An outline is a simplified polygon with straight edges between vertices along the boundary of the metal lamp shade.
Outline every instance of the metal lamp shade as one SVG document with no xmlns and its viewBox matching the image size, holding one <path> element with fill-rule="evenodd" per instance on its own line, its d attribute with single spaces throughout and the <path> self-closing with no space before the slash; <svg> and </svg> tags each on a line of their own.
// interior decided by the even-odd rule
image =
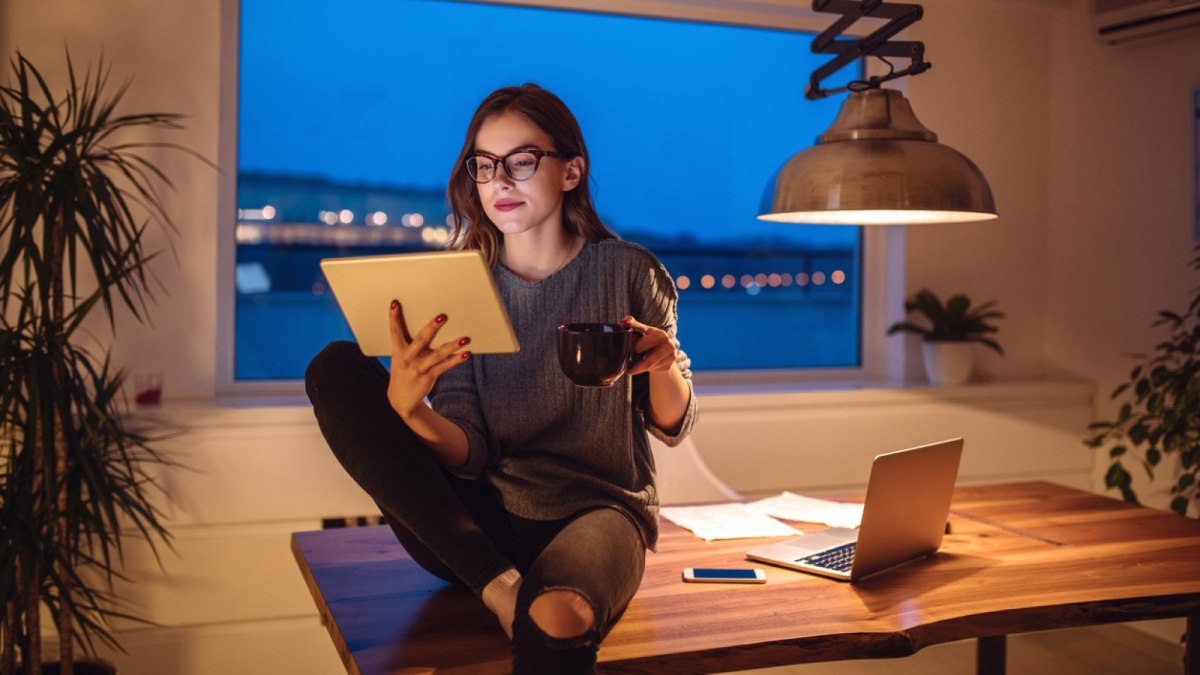
<svg viewBox="0 0 1200 675">
<path fill-rule="evenodd" d="M 903 224 L 977 221 L 997 218 L 993 197 L 983 173 L 967 157 L 947 146 L 937 143 L 937 136 L 919 123 L 903 95 L 896 90 L 877 88 L 852 93 L 843 104 L 833 125 L 818 138 L 818 143 L 792 157 L 777 174 L 770 211 L 757 217 L 762 220 L 819 224 Z"/>
</svg>

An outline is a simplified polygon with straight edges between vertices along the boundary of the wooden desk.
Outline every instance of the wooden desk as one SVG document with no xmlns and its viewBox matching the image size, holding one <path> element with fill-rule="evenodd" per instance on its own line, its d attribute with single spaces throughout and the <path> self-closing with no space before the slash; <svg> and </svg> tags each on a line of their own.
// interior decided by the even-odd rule
<svg viewBox="0 0 1200 675">
<path fill-rule="evenodd" d="M 952 531 L 938 554 L 852 585 L 767 565 L 767 584 L 750 586 L 681 583 L 682 567 L 746 566 L 744 551 L 772 540 L 757 539 L 705 542 L 664 520 L 658 553 L 649 554 L 644 581 L 625 614 L 601 646 L 598 657 L 603 671 L 639 673 L 728 671 L 827 660 L 907 656 L 930 644 L 980 637 L 980 671 L 1003 672 L 1005 634 L 1123 621 L 1188 616 L 1188 673 L 1200 671 L 1200 522 L 1047 483 L 1040 482 L 957 489 L 951 517 Z M 506 672 L 510 666 L 510 646 L 491 614 L 468 591 L 436 580 L 408 559 L 386 526 L 294 533 L 292 550 L 349 673 Z"/>
</svg>

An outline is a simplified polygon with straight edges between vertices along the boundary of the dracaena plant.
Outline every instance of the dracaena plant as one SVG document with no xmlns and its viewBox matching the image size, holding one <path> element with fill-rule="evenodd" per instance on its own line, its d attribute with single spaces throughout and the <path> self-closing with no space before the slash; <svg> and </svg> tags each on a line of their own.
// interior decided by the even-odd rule
<svg viewBox="0 0 1200 675">
<path fill-rule="evenodd" d="M 1200 287 L 1196 287 L 1185 312 L 1161 311 L 1152 326 L 1166 326 L 1170 331 L 1165 340 L 1157 344 L 1151 355 L 1134 355 L 1142 361 L 1131 370 L 1128 380 L 1115 388 L 1111 395 L 1113 400 L 1122 402 L 1115 419 L 1097 421 L 1088 427 L 1094 434 L 1084 441 L 1091 448 L 1109 447 L 1110 464 L 1105 478 L 1107 488 L 1118 490 L 1126 501 L 1139 502 L 1126 462 L 1141 465 L 1152 482 L 1157 470 L 1170 458 L 1170 471 L 1178 467 L 1178 474 L 1172 479 L 1170 509 L 1185 516 L 1191 505 L 1200 503 L 1197 481 L 1200 470 Z M 1200 245 L 1194 248 L 1195 257 L 1189 264 L 1190 269 L 1200 271 Z"/>
<path fill-rule="evenodd" d="M 121 576 L 122 531 L 132 532 L 154 545 L 166 541 L 167 533 L 155 504 L 150 467 L 170 462 L 156 451 L 146 432 L 131 428 L 121 394 L 123 373 L 112 365 L 106 348 L 84 335 L 83 320 L 99 309 L 115 331 L 114 309 L 126 307 L 139 322 L 145 319 L 152 277 L 146 265 L 156 254 L 145 250 L 144 237 L 149 227 L 171 226 L 156 190 L 170 184 L 163 172 L 144 156 L 145 149 L 172 145 L 129 141 L 129 132 L 147 128 L 179 128 L 177 114 L 120 114 L 117 109 L 127 85 L 107 94 L 108 72 L 102 61 L 79 79 L 67 55 L 68 82 L 54 91 L 32 63 L 18 52 L 8 82 L 0 87 L 0 603 L 0 673 L 42 673 L 41 609 L 48 609 L 59 638 L 60 672 L 71 673 L 77 644 L 92 653 L 97 639 L 118 649 L 109 620 L 126 616 L 112 593 L 112 581 Z"/>
<path fill-rule="evenodd" d="M 908 320 L 896 323 L 888 328 L 887 334 L 891 335 L 900 332 L 908 332 L 921 335 L 927 341 L 955 341 L 978 342 L 1003 355 L 1003 350 L 999 343 L 991 336 L 999 330 L 991 321 L 1005 317 L 1004 313 L 996 309 L 997 301 L 991 301 L 972 307 L 970 298 L 962 294 L 953 295 L 943 304 L 939 297 L 928 289 L 923 289 L 905 303 L 906 314 L 911 317 L 916 314 L 918 321 Z"/>
</svg>

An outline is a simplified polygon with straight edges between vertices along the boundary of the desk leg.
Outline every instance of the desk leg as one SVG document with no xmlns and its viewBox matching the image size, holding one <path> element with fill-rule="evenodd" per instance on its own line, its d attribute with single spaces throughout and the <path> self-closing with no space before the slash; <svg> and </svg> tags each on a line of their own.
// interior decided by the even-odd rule
<svg viewBox="0 0 1200 675">
<path fill-rule="evenodd" d="M 1200 675 L 1200 613 L 1188 614 L 1185 636 L 1184 671 L 1185 675 Z"/>
<path fill-rule="evenodd" d="M 1006 635 L 981 637 L 977 639 L 977 675 L 1004 675 L 1006 668 Z"/>
</svg>

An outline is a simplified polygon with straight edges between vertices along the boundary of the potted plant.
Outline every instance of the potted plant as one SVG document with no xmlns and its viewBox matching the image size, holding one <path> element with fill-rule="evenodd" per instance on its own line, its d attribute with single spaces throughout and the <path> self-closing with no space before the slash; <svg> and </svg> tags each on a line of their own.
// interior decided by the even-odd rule
<svg viewBox="0 0 1200 675">
<path fill-rule="evenodd" d="M 122 372 L 111 363 L 107 349 L 85 339 L 81 324 L 99 308 L 115 331 L 115 307 L 126 306 L 139 321 L 144 320 L 150 295 L 148 262 L 156 256 L 144 249 L 144 236 L 151 223 L 172 227 L 155 189 L 169 180 L 140 150 L 166 144 L 123 142 L 117 137 L 140 128 L 179 128 L 177 114 L 117 114 L 125 86 L 109 97 L 106 93 L 108 71 L 102 62 L 79 81 L 67 55 L 69 83 L 55 95 L 35 67 L 19 52 L 12 64 L 12 82 L 0 88 L 0 326 L 0 602 L 0 673 L 43 673 L 41 609 L 47 609 L 59 638 L 58 673 L 75 672 L 75 646 L 94 654 L 96 638 L 117 649 L 109 620 L 128 616 L 116 609 L 110 587 L 121 574 L 122 530 L 136 533 L 153 547 L 168 536 L 152 498 L 151 464 L 169 464 L 123 416 Z"/>
<path fill-rule="evenodd" d="M 903 332 L 917 333 L 923 337 L 922 349 L 926 373 L 930 383 L 936 386 L 962 384 L 968 381 L 974 364 L 972 351 L 973 343 L 980 343 L 1002 355 L 1004 350 L 992 336 L 998 329 L 989 321 L 1005 317 L 1004 313 L 994 309 L 997 301 L 989 301 L 972 308 L 969 296 L 961 294 L 951 296 L 944 305 L 937 295 L 927 289 L 923 289 L 905 303 L 906 314 L 923 316 L 922 324 L 909 321 L 897 322 L 888 328 L 887 335 Z"/>
<path fill-rule="evenodd" d="M 1126 459 L 1132 459 L 1143 466 L 1148 478 L 1153 481 L 1156 469 L 1168 458 L 1175 458 L 1179 472 L 1172 482 L 1169 509 L 1186 516 L 1190 505 L 1200 503 L 1197 481 L 1200 470 L 1200 287 L 1196 287 L 1186 310 L 1182 313 L 1161 310 L 1153 326 L 1168 326 L 1171 332 L 1167 338 L 1156 346 L 1152 355 L 1134 355 L 1143 361 L 1132 369 L 1128 381 L 1119 385 L 1111 394 L 1112 400 L 1124 400 L 1114 421 L 1096 421 L 1088 427 L 1095 433 L 1084 442 L 1095 449 L 1112 443 L 1109 453 L 1110 463 L 1105 479 L 1107 488 L 1119 490 L 1125 500 L 1135 503 L 1139 501 L 1132 485 L 1132 476 L 1123 464 Z M 1196 257 L 1188 264 L 1191 269 L 1200 271 L 1200 244 L 1194 250 Z"/>
</svg>

